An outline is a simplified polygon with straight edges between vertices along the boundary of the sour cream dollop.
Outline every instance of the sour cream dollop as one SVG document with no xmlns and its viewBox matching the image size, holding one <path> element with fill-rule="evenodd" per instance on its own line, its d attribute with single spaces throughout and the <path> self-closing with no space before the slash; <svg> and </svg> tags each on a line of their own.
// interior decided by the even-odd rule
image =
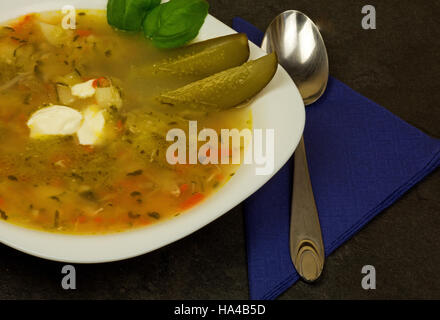
<svg viewBox="0 0 440 320">
<path fill-rule="evenodd" d="M 39 110 L 32 115 L 27 124 L 31 131 L 30 138 L 37 138 L 49 135 L 72 135 L 76 134 L 81 145 L 93 145 L 98 144 L 102 136 L 105 125 L 105 110 L 93 105 L 80 112 L 72 108 L 64 106 L 54 105 L 55 106 L 46 107 Z"/>
<path fill-rule="evenodd" d="M 34 113 L 27 122 L 27 126 L 31 129 L 31 137 L 36 137 L 46 135 L 68 135 L 75 134 L 82 124 L 83 116 L 79 111 L 65 106 L 54 105 L 52 106 L 43 108 Z"/>
</svg>

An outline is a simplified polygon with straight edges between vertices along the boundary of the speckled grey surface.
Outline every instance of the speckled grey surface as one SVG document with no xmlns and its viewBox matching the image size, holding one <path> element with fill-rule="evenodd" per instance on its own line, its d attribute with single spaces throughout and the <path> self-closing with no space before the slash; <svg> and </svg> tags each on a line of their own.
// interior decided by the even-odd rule
<svg viewBox="0 0 440 320">
<path fill-rule="evenodd" d="M 440 1 L 389 0 L 379 1 L 340 0 L 336 1 L 315 0 L 211 0 L 211 13 L 230 26 L 233 16 L 241 16 L 263 30 L 276 14 L 286 9 L 297 9 L 309 15 L 320 27 L 327 45 L 331 66 L 331 74 L 364 95 L 382 105 L 406 121 L 433 136 L 440 139 L 440 100 L 438 51 L 440 47 L 440 32 L 438 21 L 440 14 Z M 77 291 L 64 291 L 61 287 L 61 264 L 38 259 L 0 245 L 0 299 L 247 299 L 248 291 L 243 209 L 239 206 L 205 228 L 182 240 L 147 255 L 125 261 L 99 265 L 77 265 Z M 282 295 L 280 299 L 382 299 L 440 298 L 440 257 L 439 253 L 440 199 L 440 173 L 438 169 L 392 206 L 376 218 L 358 234 L 329 257 L 323 277 L 320 282 L 313 285 L 298 283 Z M 367 4 L 375 5 L 377 12 L 377 30 L 364 31 L 361 27 L 361 7 Z M 361 288 L 361 267 L 368 264 L 374 265 L 377 273 L 377 289 L 366 291 Z"/>
</svg>

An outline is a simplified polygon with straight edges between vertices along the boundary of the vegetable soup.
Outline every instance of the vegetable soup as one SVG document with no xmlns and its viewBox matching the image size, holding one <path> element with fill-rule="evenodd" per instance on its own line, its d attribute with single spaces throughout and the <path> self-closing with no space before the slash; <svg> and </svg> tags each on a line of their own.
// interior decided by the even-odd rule
<svg viewBox="0 0 440 320">
<path fill-rule="evenodd" d="M 222 186 L 232 177 L 239 165 L 213 164 L 172 165 L 167 162 L 166 152 L 171 143 L 166 140 L 167 131 L 176 127 L 188 132 L 188 120 L 197 120 L 199 129 L 210 128 L 215 130 L 251 128 L 251 111 L 247 108 L 211 111 L 206 108 L 188 108 L 160 102 L 157 96 L 198 81 L 212 74 L 245 62 L 248 57 L 248 49 L 231 51 L 231 56 L 214 55 L 201 44 L 197 50 L 203 51 L 201 59 L 192 59 L 191 46 L 175 49 L 159 49 L 141 34 L 118 31 L 108 25 L 105 10 L 81 10 L 77 12 L 75 31 L 61 28 L 63 15 L 58 11 L 27 15 L 0 26 L 0 220 L 44 231 L 77 234 L 98 234 L 124 231 L 149 225 L 165 219 L 173 218 L 201 202 Z M 236 43 L 243 41 L 234 36 Z M 208 44 L 209 48 L 217 43 Z"/>
</svg>

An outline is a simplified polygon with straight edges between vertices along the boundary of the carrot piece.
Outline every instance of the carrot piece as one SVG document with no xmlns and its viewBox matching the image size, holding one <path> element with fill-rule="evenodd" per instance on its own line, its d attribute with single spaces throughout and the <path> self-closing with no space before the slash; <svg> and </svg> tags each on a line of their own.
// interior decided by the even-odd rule
<svg viewBox="0 0 440 320">
<path fill-rule="evenodd" d="M 118 130 L 118 131 L 122 131 L 124 126 L 123 122 L 121 121 L 123 120 L 118 120 L 116 125 Z"/>
<path fill-rule="evenodd" d="M 99 77 L 101 78 L 95 79 L 95 80 L 92 84 L 93 87 L 96 88 L 100 87 L 98 88 L 110 87 L 111 83 L 110 82 L 107 78 L 103 77 Z"/>
<path fill-rule="evenodd" d="M 13 25 L 13 29 L 14 28 L 16 33 L 20 33 L 28 23 L 32 21 L 33 17 L 33 14 L 29 14 L 25 16 L 17 23 L 18 24 Z"/>
<path fill-rule="evenodd" d="M 186 183 L 184 184 L 183 184 L 179 187 L 181 192 L 182 193 L 183 193 L 189 189 L 189 185 Z"/>
<path fill-rule="evenodd" d="M 137 223 L 141 226 L 145 226 L 151 224 L 151 221 L 142 219 L 143 220 L 141 220 Z"/>
<path fill-rule="evenodd" d="M 80 36 L 82 37 L 86 37 L 92 34 L 92 31 L 88 30 L 85 30 L 79 29 L 75 32 Z"/>
<path fill-rule="evenodd" d="M 4 205 L 4 198 L 0 197 L 0 206 Z"/>
<path fill-rule="evenodd" d="M 195 193 L 195 194 L 185 201 L 180 205 L 181 209 L 185 210 L 190 208 L 196 205 L 202 201 L 205 197 L 203 194 L 199 193 Z"/>
<path fill-rule="evenodd" d="M 224 178 L 223 174 L 219 173 L 221 174 L 217 174 L 215 178 L 216 178 L 217 181 L 222 181 Z"/>
<path fill-rule="evenodd" d="M 103 218 L 101 217 L 96 217 L 94 220 L 95 222 L 99 224 L 103 222 Z"/>
<path fill-rule="evenodd" d="M 87 217 L 83 216 L 79 216 L 77 219 L 78 222 L 81 223 L 85 223 L 87 221 Z"/>
<path fill-rule="evenodd" d="M 93 146 L 88 145 L 84 145 L 83 148 L 86 152 L 91 153 L 95 151 L 93 150 L 95 150 Z"/>
</svg>

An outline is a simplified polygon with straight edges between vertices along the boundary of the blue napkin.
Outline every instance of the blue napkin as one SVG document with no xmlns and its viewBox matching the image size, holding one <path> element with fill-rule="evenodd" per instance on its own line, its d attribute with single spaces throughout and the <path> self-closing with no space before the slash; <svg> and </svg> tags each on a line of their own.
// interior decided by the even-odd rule
<svg viewBox="0 0 440 320">
<path fill-rule="evenodd" d="M 376 215 L 393 203 L 409 189 L 440 165 L 440 141 L 430 137 L 400 119 L 382 107 L 360 95 L 338 80 L 330 77 L 326 93 L 320 100 L 306 110 L 306 125 L 304 135 L 312 184 L 318 208 L 326 255 L 330 254 L 357 232 Z M 271 180 L 245 202 L 245 209 L 247 236 L 248 271 L 250 294 L 251 299 L 274 299 L 297 281 L 299 277 L 290 259 L 289 246 L 289 228 L 293 167 L 292 158 Z M 232 25 L 236 31 L 248 34 L 249 39 L 259 45 L 263 35 L 258 29 L 240 18 L 235 18 Z"/>
</svg>

